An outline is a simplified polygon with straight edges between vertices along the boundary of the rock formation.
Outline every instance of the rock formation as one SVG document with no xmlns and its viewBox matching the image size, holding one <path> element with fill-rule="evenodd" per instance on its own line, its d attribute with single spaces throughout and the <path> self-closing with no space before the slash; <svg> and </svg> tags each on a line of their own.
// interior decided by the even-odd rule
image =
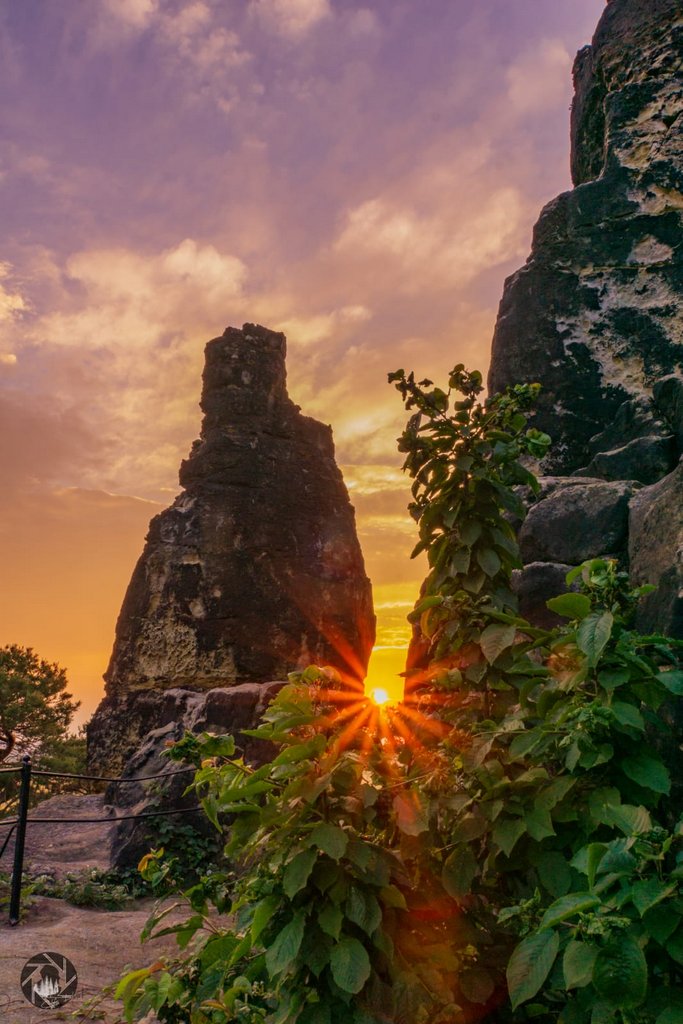
<svg viewBox="0 0 683 1024">
<path fill-rule="evenodd" d="M 574 67 L 575 94 L 571 120 L 573 189 L 547 204 L 534 231 L 532 251 L 526 265 L 507 280 L 495 330 L 489 384 L 491 392 L 521 381 L 538 380 L 544 388 L 535 420 L 555 441 L 544 469 L 554 475 L 521 532 L 524 561 L 531 567 L 537 584 L 545 574 L 549 595 L 557 587 L 558 567 L 601 555 L 615 555 L 627 566 L 630 554 L 634 580 L 661 584 L 658 600 L 648 599 L 642 623 L 683 634 L 683 607 L 676 609 L 683 593 L 679 529 L 653 531 L 648 518 L 683 493 L 676 474 L 666 486 L 658 483 L 675 469 L 683 448 L 683 88 L 683 9 L 680 0 L 609 0 L 591 45 L 579 51 Z M 519 580 L 522 603 L 528 609 L 529 587 Z"/>
<path fill-rule="evenodd" d="M 171 506 L 152 520 L 144 551 L 134 571 L 117 624 L 113 654 L 106 675 L 106 696 L 89 728 L 91 764 L 120 765 L 147 730 L 159 726 L 165 718 L 163 692 L 171 687 L 197 691 L 281 679 L 291 670 L 312 663 L 334 665 L 352 686 L 363 679 L 375 636 L 371 591 L 356 534 L 353 509 L 335 460 L 331 428 L 305 416 L 288 397 L 285 382 L 285 336 L 247 323 L 242 330 L 231 328 L 207 345 L 201 405 L 204 415 L 201 435 L 179 470 L 183 491 Z"/>
<path fill-rule="evenodd" d="M 532 251 L 527 264 L 506 282 L 493 344 L 490 387 L 497 391 L 508 383 L 535 379 L 544 386 L 537 423 L 554 437 L 551 469 L 569 473 L 585 465 L 598 454 L 637 441 L 627 464 L 624 456 L 618 472 L 638 470 L 645 447 L 654 446 L 665 470 L 671 467 L 670 449 L 658 442 L 670 432 L 651 396 L 656 380 L 683 367 L 683 326 L 679 315 L 683 298 L 683 252 L 681 226 L 683 175 L 683 11 L 679 0 L 610 0 L 591 44 L 579 52 L 574 66 L 575 96 L 572 109 L 572 172 L 575 188 L 547 204 L 534 231 Z"/>
</svg>

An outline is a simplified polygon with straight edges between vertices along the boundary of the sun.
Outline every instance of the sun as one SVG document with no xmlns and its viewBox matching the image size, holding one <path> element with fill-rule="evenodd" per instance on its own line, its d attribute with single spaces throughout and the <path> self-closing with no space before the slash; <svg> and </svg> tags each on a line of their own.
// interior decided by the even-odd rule
<svg viewBox="0 0 683 1024">
<path fill-rule="evenodd" d="M 391 699 L 387 690 L 378 686 L 371 691 L 370 696 L 374 703 L 381 706 L 387 704 Z"/>
</svg>

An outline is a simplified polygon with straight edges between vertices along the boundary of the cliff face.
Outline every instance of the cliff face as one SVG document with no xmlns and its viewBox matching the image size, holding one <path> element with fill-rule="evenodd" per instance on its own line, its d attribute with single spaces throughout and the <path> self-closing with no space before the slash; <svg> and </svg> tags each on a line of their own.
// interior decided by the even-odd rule
<svg viewBox="0 0 683 1024">
<path fill-rule="evenodd" d="M 573 190 L 547 204 L 534 231 L 532 252 L 525 266 L 507 280 L 494 336 L 489 388 L 494 392 L 516 382 L 538 380 L 544 388 L 535 420 L 554 440 L 539 499 L 532 506 L 519 536 L 525 568 L 516 579 L 522 611 L 540 621 L 549 621 L 544 599 L 563 589 L 566 570 L 587 558 L 615 556 L 636 583 L 654 583 L 659 590 L 642 602 L 638 625 L 645 631 L 661 630 L 683 637 L 683 481 L 678 463 L 683 450 L 683 12 L 682 0 L 609 0 L 591 45 L 579 52 L 574 67 L 575 95 L 571 118 Z"/>
<path fill-rule="evenodd" d="M 301 414 L 286 391 L 286 336 L 246 323 L 242 330 L 230 328 L 207 344 L 201 404 L 204 416 L 200 437 L 179 470 L 183 491 L 171 506 L 152 520 L 144 550 L 134 570 L 118 620 L 113 651 L 106 675 L 106 695 L 88 726 L 88 761 L 91 768 L 109 774 L 120 770 L 150 732 L 171 725 L 178 734 L 195 727 L 197 706 L 213 709 L 206 722 L 222 731 L 257 724 L 264 696 L 293 669 L 313 663 L 337 667 L 349 688 L 361 688 L 376 633 L 371 591 L 356 533 L 353 508 L 335 460 L 331 428 Z"/>
<path fill-rule="evenodd" d="M 544 387 L 536 423 L 552 435 L 555 444 L 547 467 L 554 472 L 572 472 L 587 464 L 598 454 L 642 437 L 661 438 L 669 433 L 651 396 L 654 383 L 683 367 L 683 238 L 680 230 L 683 207 L 683 8 L 679 0 L 609 0 L 591 45 L 578 53 L 574 68 L 575 96 L 572 111 L 572 176 L 576 187 L 547 204 L 535 228 L 528 264 L 507 280 L 494 337 L 489 386 L 494 392 L 515 381 L 538 380 Z M 608 434 L 617 416 L 622 420 L 616 436 Z"/>
<path fill-rule="evenodd" d="M 239 683 L 280 679 L 296 667 L 313 663 L 333 665 L 349 677 L 362 680 L 374 639 L 371 589 L 356 535 L 353 510 L 335 459 L 331 428 L 303 415 L 287 396 L 285 381 L 285 336 L 247 323 L 242 330 L 230 328 L 207 345 L 201 405 L 204 415 L 201 436 L 179 471 L 183 491 L 172 506 L 153 519 L 143 553 L 134 571 L 118 620 L 113 653 L 105 676 L 107 696 L 117 698 L 135 691 L 181 687 L 198 690 Z"/>
</svg>

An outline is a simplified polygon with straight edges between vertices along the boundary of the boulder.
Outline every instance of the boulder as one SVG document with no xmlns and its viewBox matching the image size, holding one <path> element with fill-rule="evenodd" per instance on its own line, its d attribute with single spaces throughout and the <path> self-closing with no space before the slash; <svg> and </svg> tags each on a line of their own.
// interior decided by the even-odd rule
<svg viewBox="0 0 683 1024">
<path fill-rule="evenodd" d="M 668 474 L 674 467 L 678 459 L 678 450 L 674 437 L 648 436 L 637 438 L 616 449 L 596 454 L 586 468 L 579 473 L 608 480 L 634 480 L 644 484 L 652 484 Z"/>
<path fill-rule="evenodd" d="M 675 471 L 659 482 L 636 493 L 631 500 L 629 545 L 631 578 L 634 584 L 654 584 L 658 589 L 640 602 L 636 627 L 644 633 L 661 632 L 683 638 L 683 463 L 679 463 Z"/>
<path fill-rule="evenodd" d="M 610 553 L 615 554 L 626 548 L 628 532 L 629 501 L 637 485 L 629 482 L 573 483 L 553 490 L 551 494 L 531 507 L 519 533 L 519 539 L 522 558 L 525 565 L 534 562 L 553 562 L 571 565 L 579 564 L 587 559 Z"/>
<path fill-rule="evenodd" d="M 566 575 L 574 567 L 570 565 L 546 562 L 531 562 L 522 569 L 513 571 L 512 587 L 518 598 L 520 615 L 539 628 L 552 628 L 567 621 L 549 610 L 545 602 L 570 590 L 579 589 L 577 584 L 567 586 Z"/>
</svg>

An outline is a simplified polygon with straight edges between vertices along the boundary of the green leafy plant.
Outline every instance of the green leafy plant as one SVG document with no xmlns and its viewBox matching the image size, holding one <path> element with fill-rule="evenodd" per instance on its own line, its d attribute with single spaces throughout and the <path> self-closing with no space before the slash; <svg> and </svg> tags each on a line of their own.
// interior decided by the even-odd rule
<svg viewBox="0 0 683 1024">
<path fill-rule="evenodd" d="M 110 910 L 122 909 L 134 900 L 155 894 L 155 889 L 141 877 L 139 872 L 133 869 L 123 870 L 108 870 L 93 869 L 68 873 L 62 878 L 49 874 L 36 875 L 31 880 L 31 890 L 34 894 L 64 900 L 74 906 L 100 908 Z"/>
<path fill-rule="evenodd" d="M 186 737 L 171 754 L 197 765 L 194 786 L 210 821 L 227 837 L 226 854 L 235 869 L 208 872 L 180 896 L 190 914 L 180 923 L 166 925 L 165 909 L 151 919 L 144 936 L 175 932 L 181 951 L 177 959 L 132 972 L 118 986 L 129 1020 L 152 1009 L 161 1021 L 197 1024 L 265 1021 L 272 1024 L 464 1024 L 484 1018 L 501 1022 L 532 1019 L 570 1024 L 675 1024 L 681 986 L 683 930 L 679 875 L 683 868 L 681 809 L 671 803 L 671 775 L 658 750 L 672 736 L 663 708 L 683 694 L 678 644 L 663 637 L 640 637 L 630 625 L 638 597 L 613 562 L 598 559 L 574 570 L 568 582 L 581 588 L 550 603 L 567 624 L 554 630 L 536 629 L 519 616 L 510 578 L 520 563 L 514 525 L 524 516 L 520 488 L 538 489 L 527 460 L 544 454 L 550 440 L 525 421 L 538 389 L 524 385 L 481 402 L 481 376 L 457 366 L 445 391 L 400 370 L 391 376 L 412 415 L 399 443 L 413 482 L 411 507 L 430 569 L 412 618 L 415 631 L 405 703 L 383 711 L 342 689 L 333 671 L 314 667 L 293 676 L 252 734 L 274 743 L 277 753 L 261 768 L 243 763 L 230 737 Z M 161 851 L 153 851 L 141 864 L 144 876 L 159 886 L 172 872 Z"/>
</svg>

